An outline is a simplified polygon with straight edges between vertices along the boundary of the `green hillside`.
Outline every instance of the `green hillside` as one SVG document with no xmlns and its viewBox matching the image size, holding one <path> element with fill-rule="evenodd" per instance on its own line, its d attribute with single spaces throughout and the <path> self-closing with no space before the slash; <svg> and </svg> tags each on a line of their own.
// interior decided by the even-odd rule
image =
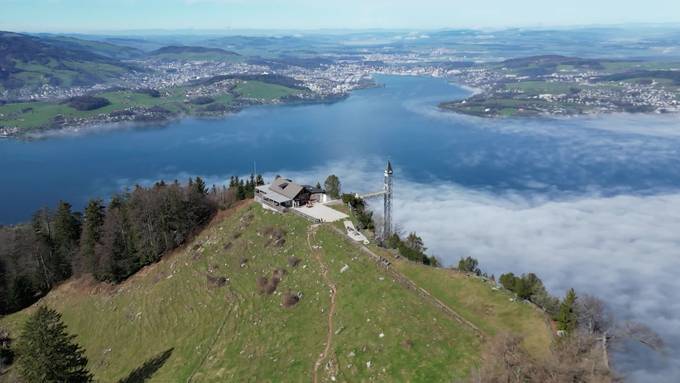
<svg viewBox="0 0 680 383">
<path fill-rule="evenodd" d="M 296 216 L 270 213 L 251 203 L 222 214 L 193 242 L 154 265 L 144 269 L 119 286 L 97 284 L 86 278 L 65 283 L 38 303 L 60 310 L 69 329 L 87 351 L 89 367 L 100 382 L 114 382 L 127 377 L 135 370 L 157 382 L 294 381 L 454 381 L 465 376 L 479 364 L 484 340 L 493 334 L 507 331 L 527 336 L 527 349 L 537 356 L 548 353 L 551 335 L 542 315 L 530 305 L 510 301 L 506 293 L 492 290 L 490 284 L 443 269 L 438 270 L 399 262 L 387 271 L 330 225 L 315 226 Z M 33 307 L 0 320 L 15 335 Z M 415 290 L 409 283 L 414 280 L 424 291 Z M 452 314 L 453 309 L 464 318 L 461 322 Z M 273 277 L 280 277 L 280 284 L 272 283 Z M 446 308 L 435 304 L 442 301 Z"/>
<path fill-rule="evenodd" d="M 271 102 L 292 95 L 304 93 L 306 91 L 281 85 L 252 80 L 239 82 L 232 90 L 208 97 L 192 97 L 187 94 L 197 87 L 189 85 L 167 88 L 157 92 L 148 90 L 114 90 L 96 93 L 95 96 L 105 98 L 110 103 L 105 106 L 88 110 L 80 110 L 71 106 L 68 102 L 60 102 L 46 101 L 9 103 L 0 105 L 0 127 L 16 127 L 25 132 L 62 126 L 87 120 L 92 122 L 101 121 L 106 122 L 106 116 L 114 117 L 118 114 L 125 113 L 131 109 L 153 111 L 167 119 L 182 115 L 206 115 L 223 114 L 230 111 L 236 111 L 254 100 L 264 102 Z"/>
<path fill-rule="evenodd" d="M 93 53 L 107 58 L 121 60 L 137 59 L 144 55 L 144 52 L 138 49 L 122 45 L 113 44 L 108 42 L 99 41 L 84 39 L 80 37 L 65 36 L 59 35 L 47 35 L 39 35 L 52 45 L 67 49 L 80 50 Z"/>
<path fill-rule="evenodd" d="M 272 84 L 260 81 L 246 81 L 238 84 L 234 91 L 242 97 L 267 100 L 272 100 L 281 98 L 301 92 L 299 90 L 293 89 L 282 85 Z"/>
<path fill-rule="evenodd" d="M 130 71 L 133 67 L 120 61 L 112 56 L 105 56 L 99 54 L 116 50 L 114 46 L 62 38 L 44 38 L 22 34 L 7 32 L 0 32 L 0 87 L 10 90 L 22 88 L 37 89 L 44 85 L 48 85 L 65 87 L 90 85 L 119 78 L 123 74 Z"/>
</svg>

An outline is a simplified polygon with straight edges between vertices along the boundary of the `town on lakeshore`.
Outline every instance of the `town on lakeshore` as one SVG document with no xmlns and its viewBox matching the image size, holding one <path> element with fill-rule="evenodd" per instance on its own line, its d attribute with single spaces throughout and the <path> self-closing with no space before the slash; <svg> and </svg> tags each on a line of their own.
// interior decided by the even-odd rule
<svg viewBox="0 0 680 383">
<path fill-rule="evenodd" d="M 184 116 L 218 116 L 236 112 L 250 105 L 290 103 L 333 102 L 345 98 L 354 90 L 381 85 L 373 77 L 378 74 L 438 77 L 473 89 L 471 96 L 440 103 L 441 110 L 482 117 L 568 116 L 621 112 L 634 113 L 676 113 L 679 109 L 680 76 L 677 71 L 679 60 L 652 56 L 655 41 L 639 47 L 639 57 L 632 59 L 613 57 L 587 50 L 569 55 L 544 55 L 523 46 L 513 58 L 499 59 L 494 50 L 480 51 L 470 47 L 474 39 L 501 37 L 481 33 L 461 34 L 442 32 L 403 39 L 396 33 L 379 34 L 385 41 L 376 45 L 361 42 L 365 35 L 349 35 L 357 44 L 346 44 L 339 36 L 317 35 L 287 37 L 279 40 L 260 37 L 227 36 L 199 41 L 206 46 L 167 45 L 162 37 L 145 40 L 112 37 L 47 35 L 35 36 L 1 31 L 0 42 L 23 50 L 20 55 L 12 48 L 5 53 L 8 77 L 0 78 L 0 137 L 23 136 L 40 131 L 55 129 L 76 129 L 93 125 L 131 121 L 140 122 L 164 121 Z M 518 38 L 519 45 L 553 47 L 552 34 L 539 32 Z M 596 45 L 605 43 L 606 31 L 595 30 L 592 37 Z M 248 43 L 259 45 L 271 53 L 253 52 Z"/>
</svg>

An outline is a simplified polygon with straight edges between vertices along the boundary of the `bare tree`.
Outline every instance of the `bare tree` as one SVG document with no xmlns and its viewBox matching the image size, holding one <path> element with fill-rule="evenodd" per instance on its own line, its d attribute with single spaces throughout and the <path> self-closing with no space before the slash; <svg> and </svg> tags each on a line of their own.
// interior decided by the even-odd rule
<svg viewBox="0 0 680 383">
<path fill-rule="evenodd" d="M 633 340 L 638 342 L 656 351 L 662 351 L 665 346 L 663 339 L 650 328 L 643 324 L 635 322 L 626 322 L 617 327 L 617 333 L 621 338 Z"/>
<path fill-rule="evenodd" d="M 622 345 L 625 341 L 630 340 L 638 342 L 646 346 L 655 351 L 661 351 L 664 347 L 663 339 L 650 328 L 643 324 L 637 322 L 627 321 L 619 324 L 604 302 L 598 298 L 588 295 L 584 295 L 578 302 L 577 309 L 579 328 L 579 332 L 583 335 L 593 337 L 599 341 L 603 355 L 604 362 L 608 365 L 608 352 L 613 346 Z"/>
<path fill-rule="evenodd" d="M 549 354 L 539 358 L 534 358 L 527 352 L 523 343 L 523 339 L 514 335 L 502 334 L 489 340 L 483 354 L 483 366 L 478 370 L 472 372 L 470 380 L 475 383 L 523 383 L 530 382 L 551 383 L 574 382 L 611 382 L 613 377 L 609 369 L 599 360 L 600 354 L 597 350 L 597 342 L 593 337 L 583 336 L 572 336 L 563 339 L 555 345 Z"/>
<path fill-rule="evenodd" d="M 605 303 L 598 298 L 590 295 L 584 295 L 578 300 L 577 307 L 577 313 L 580 329 L 590 335 L 595 334 L 600 334 L 612 328 L 614 320 L 609 310 L 607 310 Z"/>
</svg>

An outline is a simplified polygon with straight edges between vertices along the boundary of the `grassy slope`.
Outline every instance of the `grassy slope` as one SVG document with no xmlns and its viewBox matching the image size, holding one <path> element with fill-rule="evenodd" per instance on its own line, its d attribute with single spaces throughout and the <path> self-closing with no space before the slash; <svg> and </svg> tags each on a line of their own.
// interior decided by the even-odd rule
<svg viewBox="0 0 680 383">
<path fill-rule="evenodd" d="M 236 86 L 235 91 L 243 97 L 270 100 L 284 97 L 295 93 L 299 93 L 300 91 L 283 86 L 274 84 L 270 84 L 259 81 L 245 81 Z"/>
<path fill-rule="evenodd" d="M 50 83 L 50 79 L 54 78 L 58 79 L 59 86 L 66 87 L 78 85 L 77 80 L 80 79 L 86 83 L 107 81 L 116 79 L 126 72 L 126 68 L 108 63 L 101 62 L 66 60 L 58 60 L 50 59 L 48 63 L 44 63 L 17 61 L 15 63 L 15 68 L 22 71 L 12 75 L 23 81 L 23 86 L 37 88 L 45 84 Z"/>
<path fill-rule="evenodd" d="M 551 332 L 546 330 L 548 326 L 547 317 L 534 306 L 520 302 L 511 302 L 515 295 L 505 289 L 494 289 L 494 285 L 479 278 L 450 269 L 434 268 L 394 257 L 394 253 L 373 245 L 369 245 L 370 249 L 377 254 L 390 260 L 394 268 L 481 329 L 485 334 L 492 336 L 504 332 L 510 332 L 523 336 L 526 348 L 536 357 L 542 357 L 550 346 L 552 339 Z M 357 220 L 345 205 L 337 205 L 332 207 L 349 215 L 357 226 Z M 338 221 L 336 226 L 344 231 L 344 225 Z"/>
<path fill-rule="evenodd" d="M 116 91 L 100 93 L 96 95 L 110 100 L 111 104 L 105 107 L 90 111 L 79 111 L 64 104 L 52 102 L 29 102 L 0 105 L 0 126 L 15 127 L 27 129 L 34 129 L 48 126 L 56 115 L 61 115 L 68 118 L 85 118 L 133 107 L 145 107 L 160 106 L 174 112 L 192 113 L 201 111 L 204 106 L 196 106 L 185 102 L 185 93 L 187 89 L 183 87 L 177 87 L 164 90 L 170 94 L 164 97 L 154 98 L 145 94 L 128 91 Z M 250 81 L 238 85 L 236 91 L 241 97 L 264 99 L 269 101 L 300 92 L 296 90 L 275 84 L 270 84 L 257 81 Z M 230 94 L 223 94 L 215 97 L 215 102 L 229 106 L 235 98 Z"/>
<path fill-rule="evenodd" d="M 70 282 L 50 293 L 42 302 L 62 312 L 71 332 L 78 334 L 78 342 L 86 348 L 91 367 L 100 381 L 116 381 L 152 358 L 172 349 L 171 357 L 153 377 L 153 381 L 215 381 L 308 381 L 316 360 L 324 348 L 328 325 L 329 287 L 321 276 L 321 266 L 307 244 L 308 222 L 293 216 L 268 213 L 255 205 L 248 205 L 224 220 L 218 219 L 191 244 L 155 265 L 145 269 L 120 286 L 88 285 L 82 281 Z M 320 381 L 327 381 L 332 374 L 342 381 L 441 381 L 463 376 L 478 363 L 480 340 L 473 333 L 391 279 L 352 245 L 325 226 L 310 238 L 312 244 L 321 246 L 320 258 L 329 270 L 328 277 L 337 286 L 337 306 L 333 318 L 335 330 L 329 355 L 330 371 L 323 366 L 319 372 Z M 495 328 L 513 327 L 519 320 L 507 316 L 517 308 L 535 333 L 548 333 L 539 315 L 524 312 L 523 306 L 490 297 L 494 312 L 472 312 L 470 318 Z M 263 296 L 256 292 L 255 278 L 270 274 L 276 268 L 286 268 L 288 272 L 274 295 Z M 267 239 L 258 233 L 271 225 L 284 228 L 288 233 L 283 247 L 265 246 Z M 451 285 L 487 300 L 486 287 L 462 278 Z M 302 301 L 294 308 L 282 308 L 280 293 L 288 290 L 303 293 Z M 33 307 L 1 320 L 16 334 Z M 230 277 L 227 287 L 208 287 L 207 274 Z M 443 270 L 421 269 L 419 273 L 429 272 L 443 289 Z M 297 268 L 288 267 L 287 258 L 293 254 L 303 261 Z M 464 309 L 469 302 L 458 303 L 454 293 L 451 302 Z M 241 257 L 248 257 L 247 267 L 240 267 Z M 346 263 L 349 271 L 339 272 Z"/>
<path fill-rule="evenodd" d="M 105 107 L 89 111 L 79 111 L 65 104 L 52 102 L 36 102 L 12 103 L 0 106 L 0 126 L 15 126 L 29 129 L 43 127 L 50 124 L 56 115 L 61 115 L 68 118 L 84 118 L 132 107 L 141 107 L 162 106 L 172 110 L 178 109 L 183 99 L 175 96 L 154 98 L 145 94 L 136 93 L 131 91 L 117 91 L 98 94 L 98 96 L 107 98 L 112 103 Z"/>
<path fill-rule="evenodd" d="M 492 290 L 493 286 L 479 278 L 452 270 L 431 268 L 409 262 L 400 261 L 395 263 L 395 267 L 405 275 L 479 327 L 487 334 L 492 336 L 502 332 L 510 332 L 523 335 L 526 348 L 535 356 L 540 357 L 545 355 L 545 350 L 551 345 L 551 334 L 547 331 L 536 331 L 547 328 L 547 324 L 542 313 L 532 305 L 521 302 L 512 302 L 513 294 L 505 290 Z"/>
</svg>

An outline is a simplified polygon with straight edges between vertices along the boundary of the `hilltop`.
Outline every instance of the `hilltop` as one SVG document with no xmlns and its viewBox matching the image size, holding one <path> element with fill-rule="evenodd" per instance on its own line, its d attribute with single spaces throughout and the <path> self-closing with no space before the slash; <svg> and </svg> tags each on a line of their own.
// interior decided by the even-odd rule
<svg viewBox="0 0 680 383">
<path fill-rule="evenodd" d="M 449 381 L 464 378 L 482 363 L 481 354 L 487 340 L 497 334 L 509 332 L 524 338 L 523 347 L 538 360 L 548 354 L 552 338 L 544 314 L 532 305 L 515 301 L 509 292 L 498 289 L 483 279 L 451 270 L 431 268 L 393 257 L 389 252 L 350 243 L 339 229 L 341 224 L 316 226 L 295 215 L 271 213 L 248 201 L 234 209 L 221 212 L 208 227 L 190 243 L 137 273 L 120 285 L 100 284 L 86 277 L 67 281 L 30 308 L 0 320 L 15 335 L 26 317 L 41 304 L 60 310 L 69 329 L 86 350 L 90 368 L 99 381 L 116 381 L 132 376 L 152 377 L 151 381 L 332 381 Z M 383 257 L 392 264 L 387 268 L 373 257 Z"/>
</svg>

